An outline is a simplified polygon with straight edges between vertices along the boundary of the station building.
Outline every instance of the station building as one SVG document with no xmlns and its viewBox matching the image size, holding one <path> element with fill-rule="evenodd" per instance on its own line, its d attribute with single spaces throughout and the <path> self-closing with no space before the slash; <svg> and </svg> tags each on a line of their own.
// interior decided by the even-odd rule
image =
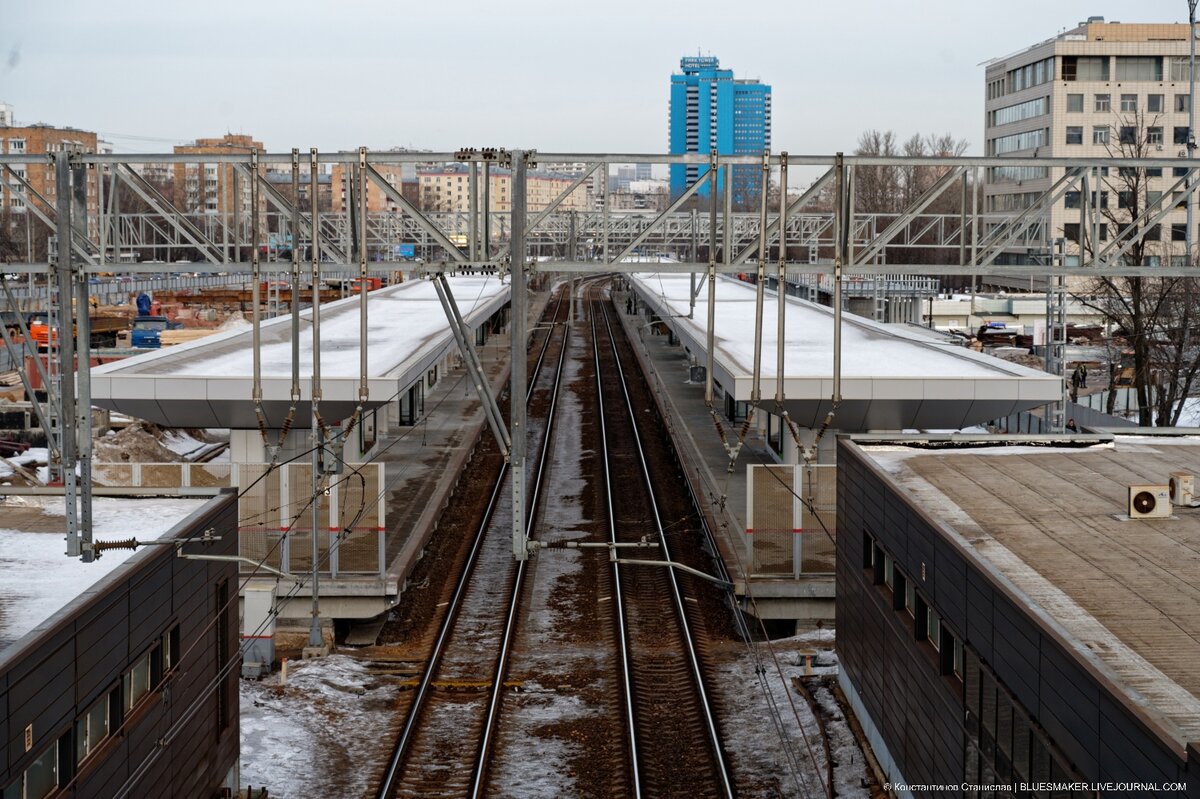
<svg viewBox="0 0 1200 799">
<path fill-rule="evenodd" d="M 0 757 L 0 785 L 4 799 L 117 796 L 209 797 L 237 791 L 239 746 L 238 685 L 241 658 L 238 649 L 237 565 L 231 560 L 197 560 L 179 555 L 228 557 L 237 553 L 235 495 L 229 491 L 205 501 L 173 501 L 181 507 L 136 511 L 143 499 L 97 500 L 97 513 L 121 503 L 108 532 L 120 528 L 120 519 L 134 521 L 119 538 L 154 539 L 157 531 L 166 530 L 153 546 L 103 553 L 97 562 L 86 564 L 62 556 L 62 517 L 51 517 L 37 530 L 0 530 L 6 566 L 0 576 L 0 721 L 4 734 Z M 9 529 L 20 514 L 9 508 L 3 525 Z M 114 540 L 115 535 L 97 535 L 97 540 Z M 210 543 L 194 541 L 209 532 Z"/>
<path fill-rule="evenodd" d="M 1200 564 L 1200 508 L 1174 506 L 1157 518 L 1130 518 L 1134 486 L 1167 485 L 1173 473 L 1200 473 L 1200 442 L 1194 437 L 1139 429 L 1127 434 L 1003 440 L 955 436 L 851 437 L 839 440 L 837 602 L 840 681 L 883 769 L 893 784 L 933 786 L 924 796 L 992 795 L 986 786 L 1010 786 L 1017 796 L 1200 796 Z"/>
</svg>

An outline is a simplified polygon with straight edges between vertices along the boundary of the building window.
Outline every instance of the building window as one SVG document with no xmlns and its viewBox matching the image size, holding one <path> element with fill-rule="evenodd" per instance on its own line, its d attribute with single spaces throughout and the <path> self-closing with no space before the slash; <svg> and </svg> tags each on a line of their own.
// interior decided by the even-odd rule
<svg viewBox="0 0 1200 799">
<path fill-rule="evenodd" d="M 991 125 L 1002 125 L 1027 119 L 1046 114 L 1048 109 L 1048 98 L 1043 97 L 995 110 L 991 114 Z"/>
<path fill-rule="evenodd" d="M 1080 56 L 1062 56 L 1062 81 L 1109 81 L 1109 58 L 1105 56 L 1096 57 Z"/>
<path fill-rule="evenodd" d="M 1068 191 L 1064 193 L 1064 207 L 1067 209 L 1076 209 L 1080 208 L 1081 193 L 1078 191 Z"/>
<path fill-rule="evenodd" d="M 1150 178 L 1159 178 L 1163 176 L 1163 169 L 1160 167 L 1147 167 L 1145 170 L 1145 177 Z"/>
<path fill-rule="evenodd" d="M 926 605 L 926 638 L 935 650 L 941 650 L 941 624 L 940 615 L 930 606 Z"/>
<path fill-rule="evenodd" d="M 1175 223 L 1171 225 L 1171 241 L 1176 242 L 1186 242 L 1186 224 Z"/>
<path fill-rule="evenodd" d="M 1084 98 L 1084 94 L 1067 94 L 1067 105 L 1066 109 L 1068 113 L 1083 113 Z"/>
<path fill-rule="evenodd" d="M 1067 126 L 1065 142 L 1068 145 L 1081 145 L 1083 140 L 1083 126 Z"/>
<path fill-rule="evenodd" d="M 1121 112 L 1126 113 L 1136 113 L 1137 109 L 1137 103 L 1138 95 L 1134 94 L 1121 94 Z"/>
<path fill-rule="evenodd" d="M 1010 152 L 1035 148 L 1046 144 L 1048 139 L 1048 129 L 1043 128 L 1007 136 L 998 137 L 991 142 L 993 155 L 1000 155 Z"/>
<path fill-rule="evenodd" d="M 1107 112 L 1111 111 L 1111 94 L 1096 94 L 1094 98 L 1094 112 Z"/>
<path fill-rule="evenodd" d="M 59 789 L 59 745 L 57 740 L 33 762 L 25 770 L 17 780 L 4 790 L 4 799 L 43 799 Z"/>
<path fill-rule="evenodd" d="M 1116 56 L 1116 81 L 1162 81 L 1163 71 L 1161 57 Z"/>
<path fill-rule="evenodd" d="M 1190 72 L 1190 61 L 1188 56 L 1172 56 L 1170 59 L 1170 80 L 1173 82 L 1181 82 L 1190 81 L 1191 77 Z"/>
<path fill-rule="evenodd" d="M 8 139 L 8 149 L 10 153 L 16 154 L 25 152 L 26 147 L 24 139 L 15 139 Z"/>
<path fill-rule="evenodd" d="M 1189 109 L 1190 96 L 1187 94 L 1176 94 L 1175 97 L 1174 110 L 1177 112 L 1187 113 Z"/>
<path fill-rule="evenodd" d="M 1186 126 L 1175 126 L 1173 129 L 1173 144 L 1187 144 L 1188 140 L 1189 128 Z"/>
<path fill-rule="evenodd" d="M 908 613 L 915 618 L 916 614 L 916 609 L 917 597 L 915 587 L 911 581 L 907 581 L 906 586 L 904 606 Z"/>
<path fill-rule="evenodd" d="M 1133 145 L 1137 143 L 1137 129 L 1133 126 L 1121 126 L 1119 132 L 1119 143 L 1123 145 Z"/>
<path fill-rule="evenodd" d="M 1160 94 L 1151 94 L 1147 96 L 1147 111 L 1150 113 L 1162 113 L 1164 106 L 1164 95 Z"/>
<path fill-rule="evenodd" d="M 889 590 L 894 590 L 894 586 L 896 574 L 893 560 L 890 555 L 885 554 L 883 561 L 883 582 Z"/>
<path fill-rule="evenodd" d="M 1064 237 L 1067 241 L 1078 242 L 1080 241 L 1080 223 L 1064 223 L 1063 228 L 1063 233 Z"/>
<path fill-rule="evenodd" d="M 111 693 L 96 702 L 86 714 L 76 721 L 75 732 L 76 764 L 83 761 L 110 735 L 110 724 L 113 714 L 113 707 L 119 703 L 119 693 L 115 688 Z"/>
<path fill-rule="evenodd" d="M 1147 143 L 1153 145 L 1163 145 L 1163 127 L 1160 126 L 1147 127 Z"/>
<path fill-rule="evenodd" d="M 1105 145 L 1109 143 L 1109 126 L 1093 126 L 1092 144 Z"/>
<path fill-rule="evenodd" d="M 124 713 L 129 714 L 151 690 L 151 652 L 146 652 L 123 677 Z"/>
</svg>

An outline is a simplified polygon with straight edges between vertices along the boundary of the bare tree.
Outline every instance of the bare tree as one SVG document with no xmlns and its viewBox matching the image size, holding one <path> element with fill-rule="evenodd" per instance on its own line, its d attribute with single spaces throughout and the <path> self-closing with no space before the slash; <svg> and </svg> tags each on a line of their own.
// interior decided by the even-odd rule
<svg viewBox="0 0 1200 799">
<path fill-rule="evenodd" d="M 1133 384 L 1138 400 L 1140 425 L 1177 425 L 1186 399 L 1191 395 L 1200 367 L 1200 348 L 1197 336 L 1199 279 L 1187 277 L 1112 276 L 1100 274 L 1086 284 L 1086 293 L 1075 295 L 1083 304 L 1099 312 L 1124 340 L 1132 354 Z M 1165 263 L 1170 257 L 1171 230 L 1164 237 L 1161 224 L 1150 224 L 1165 204 L 1177 201 L 1149 188 L 1151 176 L 1144 167 L 1109 168 L 1098 196 L 1080 199 L 1079 206 L 1090 202 L 1102 220 L 1098 238 L 1086 225 L 1068 223 L 1062 232 L 1081 255 L 1094 255 L 1108 247 L 1128 246 L 1123 261 L 1130 266 L 1147 266 L 1156 257 Z M 1114 158 L 1146 158 L 1158 141 L 1151 141 L 1150 130 L 1161 131 L 1157 117 L 1148 120 L 1143 113 L 1119 117 L 1115 140 L 1110 130 L 1107 149 Z M 1117 367 L 1110 367 L 1108 413 L 1115 409 Z"/>
</svg>

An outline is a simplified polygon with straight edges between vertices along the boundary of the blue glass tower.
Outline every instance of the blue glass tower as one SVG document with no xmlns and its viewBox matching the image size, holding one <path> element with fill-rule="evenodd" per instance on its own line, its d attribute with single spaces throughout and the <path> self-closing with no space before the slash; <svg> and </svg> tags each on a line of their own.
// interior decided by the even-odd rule
<svg viewBox="0 0 1200 799">
<path fill-rule="evenodd" d="M 707 56 L 681 57 L 680 66 L 681 74 L 672 74 L 671 79 L 669 147 L 672 154 L 693 153 L 726 155 L 741 154 L 758 154 L 770 146 L 771 128 L 771 87 L 758 81 L 735 80 L 732 70 L 721 70 L 717 57 Z M 734 205 L 746 205 L 758 202 L 761 168 L 751 165 L 734 166 L 731 171 L 731 192 Z M 671 165 L 670 186 L 672 195 L 676 197 L 708 173 L 706 165 Z M 705 185 L 697 192 L 702 196 L 709 196 L 709 186 Z M 723 178 L 718 178 L 718 190 L 724 192 Z"/>
</svg>

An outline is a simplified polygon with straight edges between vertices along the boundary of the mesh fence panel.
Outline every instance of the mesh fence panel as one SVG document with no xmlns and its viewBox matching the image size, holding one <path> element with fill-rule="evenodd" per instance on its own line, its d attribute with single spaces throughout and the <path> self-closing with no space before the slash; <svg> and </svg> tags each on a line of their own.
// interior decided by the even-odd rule
<svg viewBox="0 0 1200 799">
<path fill-rule="evenodd" d="M 802 492 L 805 502 L 801 506 L 801 527 L 803 531 L 801 547 L 801 571 L 805 573 L 831 573 L 835 571 L 835 559 L 837 486 L 836 465 L 810 465 L 801 469 Z"/>
<path fill-rule="evenodd" d="M 191 464 L 190 469 L 190 485 L 200 487 L 226 487 L 231 484 L 232 474 L 232 465 L 227 463 Z"/>
<path fill-rule="evenodd" d="M 239 519 L 239 528 L 278 530 L 282 527 L 280 509 L 281 470 L 276 469 L 265 477 L 268 464 L 239 464 L 237 478 L 240 496 L 238 513 Z"/>
<path fill-rule="evenodd" d="M 169 464 L 165 463 L 141 465 L 141 485 L 148 487 L 177 487 L 182 485 L 183 479 L 184 464 L 180 463 Z"/>
<path fill-rule="evenodd" d="M 794 530 L 793 477 L 794 467 L 787 465 L 755 465 L 748 467 L 753 470 L 750 514 L 753 558 L 753 573 L 761 575 L 792 575 L 794 570 L 793 543 Z"/>
<path fill-rule="evenodd" d="M 94 463 L 92 469 L 92 477 L 96 485 L 125 487 L 133 485 L 133 468 L 132 464 L 116 463 Z"/>
</svg>

